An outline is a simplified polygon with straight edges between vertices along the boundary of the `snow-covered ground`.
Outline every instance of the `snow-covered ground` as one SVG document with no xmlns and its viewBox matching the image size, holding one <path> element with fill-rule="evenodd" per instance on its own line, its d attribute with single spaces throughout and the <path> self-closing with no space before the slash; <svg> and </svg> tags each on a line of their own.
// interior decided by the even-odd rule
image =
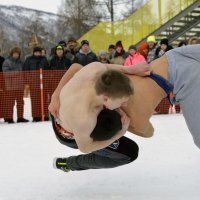
<svg viewBox="0 0 200 200">
<path fill-rule="evenodd" d="M 128 165 L 112 169 L 92 170 L 65 173 L 61 171 L 53 169 L 52 164 L 53 158 L 59 156 L 68 156 L 80 153 L 78 150 L 73 150 L 60 144 L 55 137 L 50 122 L 21 124 L 6 124 L 0 121 L 0 200 L 148 200 L 200 200 L 200 151 L 193 143 L 192 138 L 186 126 L 183 118 L 181 114 L 172 114 L 170 115 L 159 115 L 153 116 L 152 121 L 156 130 L 154 137 L 150 139 L 140 138 L 129 133 L 127 136 L 132 138 L 139 144 L 140 148 L 139 158 L 134 162 Z"/>
</svg>

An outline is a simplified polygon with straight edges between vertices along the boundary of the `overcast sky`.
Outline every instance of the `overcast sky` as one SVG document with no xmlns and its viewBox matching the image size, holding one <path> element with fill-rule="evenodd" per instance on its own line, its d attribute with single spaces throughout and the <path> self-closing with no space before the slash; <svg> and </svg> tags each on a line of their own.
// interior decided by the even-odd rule
<svg viewBox="0 0 200 200">
<path fill-rule="evenodd" d="M 41 10 L 49 12 L 57 13 L 57 9 L 60 5 L 62 0 L 0 0 L 0 4 L 3 5 L 17 5 L 29 8 L 38 9 L 36 10 Z"/>
</svg>

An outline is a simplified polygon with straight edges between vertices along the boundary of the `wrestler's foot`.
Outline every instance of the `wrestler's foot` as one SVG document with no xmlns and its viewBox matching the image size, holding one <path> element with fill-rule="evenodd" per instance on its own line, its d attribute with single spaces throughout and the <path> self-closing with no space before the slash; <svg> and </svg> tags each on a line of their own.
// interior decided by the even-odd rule
<svg viewBox="0 0 200 200">
<path fill-rule="evenodd" d="M 53 166 L 55 169 L 59 169 L 65 172 L 68 172 L 72 170 L 67 166 L 66 158 L 54 158 L 53 162 Z"/>
</svg>

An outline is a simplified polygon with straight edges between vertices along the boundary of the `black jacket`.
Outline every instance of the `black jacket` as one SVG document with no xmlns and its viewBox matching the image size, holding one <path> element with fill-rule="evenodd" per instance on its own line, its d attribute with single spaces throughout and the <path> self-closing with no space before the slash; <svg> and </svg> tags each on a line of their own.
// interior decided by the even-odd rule
<svg viewBox="0 0 200 200">
<path fill-rule="evenodd" d="M 71 65 L 71 61 L 65 56 L 64 56 L 60 59 L 58 56 L 54 55 L 50 61 L 50 70 L 63 70 L 68 69 Z"/>
<path fill-rule="evenodd" d="M 155 52 L 155 58 L 153 59 L 156 59 L 160 57 L 165 54 L 165 52 L 169 51 L 169 50 L 173 49 L 173 47 L 169 45 L 168 45 L 166 50 L 164 51 L 161 50 L 161 47 L 158 47 Z M 161 51 L 163 52 L 160 52 Z"/>
<path fill-rule="evenodd" d="M 2 66 L 5 59 L 1 56 L 0 57 L 0 72 L 2 72 Z"/>
<path fill-rule="evenodd" d="M 41 56 L 37 56 L 31 55 L 33 56 L 29 56 L 25 61 L 23 68 L 23 70 L 36 70 L 41 69 L 48 70 L 49 68 L 49 64 L 47 59 L 46 58 L 46 57 Z"/>
<path fill-rule="evenodd" d="M 93 62 L 97 61 L 97 57 L 91 50 L 88 54 L 84 54 L 81 49 L 75 56 L 73 63 L 78 63 L 84 66 L 92 62 Z"/>
</svg>

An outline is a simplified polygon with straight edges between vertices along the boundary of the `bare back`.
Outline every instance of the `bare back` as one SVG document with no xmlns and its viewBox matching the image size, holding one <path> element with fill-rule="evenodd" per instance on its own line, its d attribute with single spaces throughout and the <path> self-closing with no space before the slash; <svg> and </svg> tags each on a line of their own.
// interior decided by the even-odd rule
<svg viewBox="0 0 200 200">
<path fill-rule="evenodd" d="M 62 89 L 60 95 L 60 105 L 59 116 L 61 123 L 62 126 L 68 131 L 73 132 L 74 130 L 75 124 L 77 127 L 77 122 L 85 121 L 86 120 L 90 121 L 95 124 L 96 117 L 100 111 L 101 110 L 95 109 L 97 110 L 93 109 L 91 104 L 92 100 L 91 99 L 94 92 L 94 86 L 96 78 L 101 72 L 103 73 L 106 69 L 106 67 L 100 67 L 98 70 L 91 65 L 86 65 L 88 66 L 81 69 L 81 70 L 76 73 L 73 77 Z"/>
<path fill-rule="evenodd" d="M 134 95 L 132 95 L 128 102 L 128 104 L 125 108 L 124 106 L 123 109 L 131 119 L 129 128 L 128 130 L 133 133 L 143 137 L 148 137 L 152 136 L 153 132 L 153 128 L 149 120 L 152 115 L 153 115 L 155 108 L 161 100 L 166 94 L 165 93 L 152 79 L 145 77 L 141 77 L 132 75 L 128 75 L 133 85 L 134 89 Z"/>
<path fill-rule="evenodd" d="M 91 107 L 91 95 L 94 90 L 94 84 L 97 77 L 99 73 L 102 73 L 108 69 L 104 66 L 104 68 L 101 63 L 97 63 L 102 66 L 98 68 L 93 68 L 93 64 L 89 64 L 88 66 L 83 68 L 75 74 L 71 80 L 65 85 L 61 91 L 60 96 L 60 101 L 61 105 L 59 115 L 61 121 L 61 125 L 68 131 L 73 132 L 74 126 L 77 125 L 77 121 L 82 121 L 80 120 L 91 122 L 91 124 L 96 124 L 97 114 L 103 109 L 92 110 Z M 126 75 L 130 78 L 134 88 L 134 95 L 130 97 L 127 107 L 123 107 L 124 110 L 131 119 L 129 130 L 131 132 L 144 137 L 148 137 L 152 136 L 153 132 L 153 128 L 149 120 L 153 113 L 155 108 L 162 99 L 166 95 L 164 91 L 151 79 L 146 77 L 141 77 L 133 75 Z"/>
</svg>

